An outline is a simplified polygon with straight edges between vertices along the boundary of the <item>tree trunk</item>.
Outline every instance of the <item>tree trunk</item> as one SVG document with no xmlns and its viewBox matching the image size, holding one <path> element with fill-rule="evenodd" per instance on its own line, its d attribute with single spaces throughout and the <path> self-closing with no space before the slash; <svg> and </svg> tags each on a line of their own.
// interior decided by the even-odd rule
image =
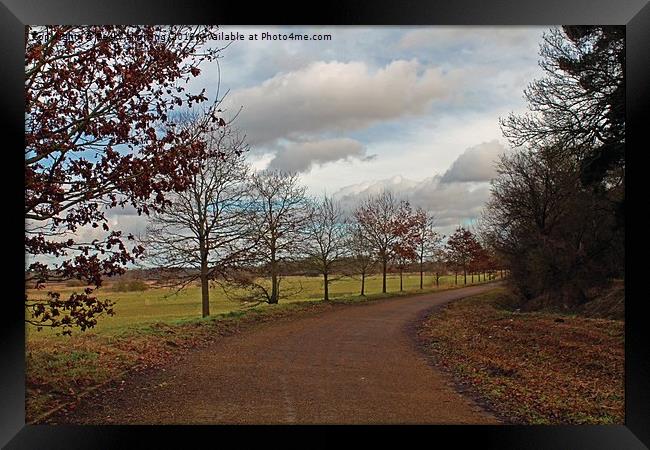
<svg viewBox="0 0 650 450">
<path fill-rule="evenodd" d="M 458 283 L 458 272 L 455 272 L 455 285 L 459 284 Z"/>
<path fill-rule="evenodd" d="M 201 295 L 202 317 L 204 318 L 210 315 L 209 306 L 209 282 L 208 277 L 209 273 L 208 268 L 208 251 L 205 238 L 203 233 L 199 233 L 199 239 L 200 268 Z"/>
<path fill-rule="evenodd" d="M 328 282 L 328 273 L 326 272 L 323 274 L 324 278 L 324 301 L 329 301 Z"/>
<path fill-rule="evenodd" d="M 440 273 L 436 272 L 436 286 L 439 287 L 439 274 Z"/>
<path fill-rule="evenodd" d="M 387 292 L 386 285 L 386 276 L 387 262 L 385 258 L 382 262 L 382 293 L 386 293 Z"/>
<path fill-rule="evenodd" d="M 464 285 L 468 284 L 467 283 L 467 272 L 465 268 L 464 269 Z"/>
<path fill-rule="evenodd" d="M 403 291 L 403 272 L 401 268 L 400 269 L 400 292 Z"/>
<path fill-rule="evenodd" d="M 202 317 L 206 317 L 210 315 L 209 306 L 209 286 L 208 273 L 207 258 L 202 256 L 201 270 L 200 277 L 201 283 L 202 305 Z"/>
<path fill-rule="evenodd" d="M 474 272 L 472 272 L 471 275 L 471 283 L 474 283 Z"/>
<path fill-rule="evenodd" d="M 276 257 L 275 245 L 273 244 L 271 248 L 270 254 L 271 258 L 271 279 L 272 283 L 271 294 L 269 300 L 269 304 L 277 304 L 279 300 L 279 293 L 278 270 L 278 266 L 277 262 Z"/>
<path fill-rule="evenodd" d="M 361 284 L 361 291 L 360 296 L 365 296 L 365 272 L 362 272 L 361 277 L 362 275 Z"/>
<path fill-rule="evenodd" d="M 269 299 L 269 303 L 272 304 L 277 304 L 278 302 L 278 281 L 277 272 L 276 274 L 273 270 L 271 275 L 272 281 L 272 288 L 271 295 Z"/>
<path fill-rule="evenodd" d="M 420 290 L 424 289 L 423 288 L 423 263 L 421 259 L 420 264 Z"/>
</svg>

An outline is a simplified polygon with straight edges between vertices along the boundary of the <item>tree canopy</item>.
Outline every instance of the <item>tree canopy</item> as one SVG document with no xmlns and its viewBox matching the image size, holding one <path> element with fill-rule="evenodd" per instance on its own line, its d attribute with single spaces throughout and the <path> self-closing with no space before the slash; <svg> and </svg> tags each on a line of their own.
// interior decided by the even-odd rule
<svg viewBox="0 0 650 450">
<path fill-rule="evenodd" d="M 73 326 L 85 329 L 94 325 L 99 314 L 112 313 L 111 302 L 97 299 L 93 293 L 104 277 L 123 273 L 125 265 L 142 255 L 143 248 L 119 230 L 111 229 L 105 213 L 111 208 L 131 206 L 144 215 L 167 204 L 167 193 L 183 191 L 199 168 L 206 149 L 201 134 L 226 124 L 219 114 L 218 101 L 206 109 L 199 126 L 192 128 L 178 128 L 170 119 L 176 110 L 208 101 L 205 91 L 189 93 L 186 85 L 190 78 L 198 76 L 202 62 L 217 60 L 219 50 L 206 44 L 216 36 L 217 27 L 161 26 L 46 26 L 26 28 L 25 78 L 25 251 L 29 261 L 27 280 L 40 288 L 45 282 L 76 279 L 90 286 L 64 300 L 58 292 L 50 291 L 47 302 L 25 300 L 32 313 L 31 322 L 39 326 L 62 326 L 67 334 Z M 90 240 L 80 239 L 81 230 L 93 228 Z"/>
</svg>

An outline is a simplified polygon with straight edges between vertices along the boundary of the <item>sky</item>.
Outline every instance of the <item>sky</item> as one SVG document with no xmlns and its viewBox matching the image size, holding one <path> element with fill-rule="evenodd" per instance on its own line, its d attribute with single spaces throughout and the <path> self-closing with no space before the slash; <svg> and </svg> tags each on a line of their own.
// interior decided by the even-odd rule
<svg viewBox="0 0 650 450">
<path fill-rule="evenodd" d="M 472 226 L 489 196 L 489 181 L 495 174 L 494 164 L 500 154 L 510 151 L 499 127 L 499 117 L 527 110 L 522 91 L 532 80 L 542 75 L 538 65 L 541 36 L 549 27 L 483 27 L 479 26 L 385 27 L 229 27 L 222 27 L 223 33 L 241 33 L 247 40 L 212 42 L 223 49 L 218 63 L 201 66 L 201 74 L 190 81 L 190 90 L 199 91 L 204 88 L 210 100 L 225 94 L 222 106 L 227 119 L 236 117 L 232 125 L 245 134 L 251 149 L 247 158 L 256 170 L 274 168 L 299 172 L 309 194 L 314 196 L 331 195 L 349 209 L 368 194 L 389 190 L 434 214 L 441 234 L 449 235 L 457 225 Z M 111 227 L 135 234 L 144 233 L 147 220 L 128 208 L 109 212 L 108 219 Z M 330 34 L 332 40 L 262 40 L 262 33 L 287 35 L 292 34 Z M 248 40 L 248 36 L 256 34 L 259 40 Z"/>
<path fill-rule="evenodd" d="M 497 120 L 511 112 L 524 112 L 526 107 L 522 92 L 530 82 L 542 74 L 538 65 L 540 40 L 547 27 L 460 27 L 442 26 L 420 27 L 337 27 L 222 27 L 225 34 L 239 33 L 247 39 L 242 41 L 218 41 L 217 45 L 226 46 L 218 63 L 205 68 L 193 82 L 206 89 L 210 96 L 220 88 L 227 117 L 237 116 L 233 125 L 244 132 L 251 147 L 249 159 L 256 169 L 275 168 L 300 172 L 302 181 L 313 196 L 331 195 L 350 207 L 366 195 L 388 189 L 433 212 L 442 231 L 447 235 L 457 225 L 469 225 L 476 219 L 489 195 L 489 181 L 495 174 L 494 163 L 500 154 L 509 150 Z M 287 35 L 292 34 L 331 34 L 331 40 L 262 40 L 262 33 Z M 259 40 L 247 40 L 255 33 Z"/>
</svg>

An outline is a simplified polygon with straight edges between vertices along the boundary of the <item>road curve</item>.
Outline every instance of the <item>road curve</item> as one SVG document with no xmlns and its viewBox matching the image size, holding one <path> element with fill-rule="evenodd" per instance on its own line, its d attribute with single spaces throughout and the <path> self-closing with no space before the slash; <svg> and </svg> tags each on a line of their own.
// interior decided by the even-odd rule
<svg viewBox="0 0 650 450">
<path fill-rule="evenodd" d="M 496 418 L 456 391 L 442 374 L 430 365 L 414 344 L 411 328 L 421 315 L 436 305 L 493 289 L 492 284 L 410 297 L 395 298 L 337 308 L 327 312 L 286 322 L 264 325 L 217 341 L 206 348 L 189 352 L 180 362 L 148 377 L 130 381 L 122 391 L 83 404 L 72 414 L 68 414 L 60 423 L 106 424 L 442 424 L 482 424 L 499 423 Z"/>
</svg>

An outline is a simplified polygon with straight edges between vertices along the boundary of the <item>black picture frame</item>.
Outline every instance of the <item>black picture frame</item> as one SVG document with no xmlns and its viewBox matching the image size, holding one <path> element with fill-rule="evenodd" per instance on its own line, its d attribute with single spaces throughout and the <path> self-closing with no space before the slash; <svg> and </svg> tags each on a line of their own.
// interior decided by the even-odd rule
<svg viewBox="0 0 650 450">
<path fill-rule="evenodd" d="M 9 448 L 100 448 L 125 447 L 178 446 L 205 437 L 216 446 L 226 437 L 237 437 L 239 445 L 248 445 L 252 439 L 276 437 L 277 433 L 300 433 L 299 439 L 306 439 L 306 432 L 319 434 L 319 444 L 341 438 L 340 433 L 360 433 L 374 441 L 384 440 L 388 434 L 405 438 L 415 434 L 429 443 L 438 443 L 442 437 L 461 447 L 469 442 L 490 448 L 638 449 L 650 447 L 650 370 L 647 327 L 642 312 L 644 297 L 635 297 L 632 288 L 640 283 L 634 273 L 634 255 L 643 252 L 626 244 L 626 366 L 625 425 L 597 426 L 491 426 L 345 427 L 179 426 L 54 426 L 25 424 L 24 338 L 24 310 L 17 298 L 24 293 L 24 269 L 18 262 L 25 259 L 22 238 L 25 223 L 18 219 L 24 184 L 19 151 L 24 135 L 24 26 L 53 24 L 192 24 L 429 25 L 524 25 L 597 24 L 626 25 L 627 51 L 627 158 L 640 159 L 643 131 L 649 103 L 650 7 L 647 0 L 608 1 L 604 0 L 501 0 L 488 3 L 475 0 L 460 0 L 442 3 L 416 0 L 351 2 L 331 1 L 288 11 L 272 1 L 255 5 L 246 2 L 204 3 L 194 0 L 181 2 L 145 0 L 93 1 L 2 0 L 0 7 L 0 75 L 3 155 L 6 159 L 3 169 L 4 198 L 11 208 L 5 214 L 5 284 L 11 284 L 11 294 L 4 299 L 5 326 L 0 329 L 0 346 L 3 366 L 0 378 L 0 444 Z M 634 182 L 636 170 L 627 162 L 627 183 Z M 629 195 L 635 191 L 627 188 L 629 206 Z M 628 217 L 626 233 L 631 229 Z"/>
</svg>

